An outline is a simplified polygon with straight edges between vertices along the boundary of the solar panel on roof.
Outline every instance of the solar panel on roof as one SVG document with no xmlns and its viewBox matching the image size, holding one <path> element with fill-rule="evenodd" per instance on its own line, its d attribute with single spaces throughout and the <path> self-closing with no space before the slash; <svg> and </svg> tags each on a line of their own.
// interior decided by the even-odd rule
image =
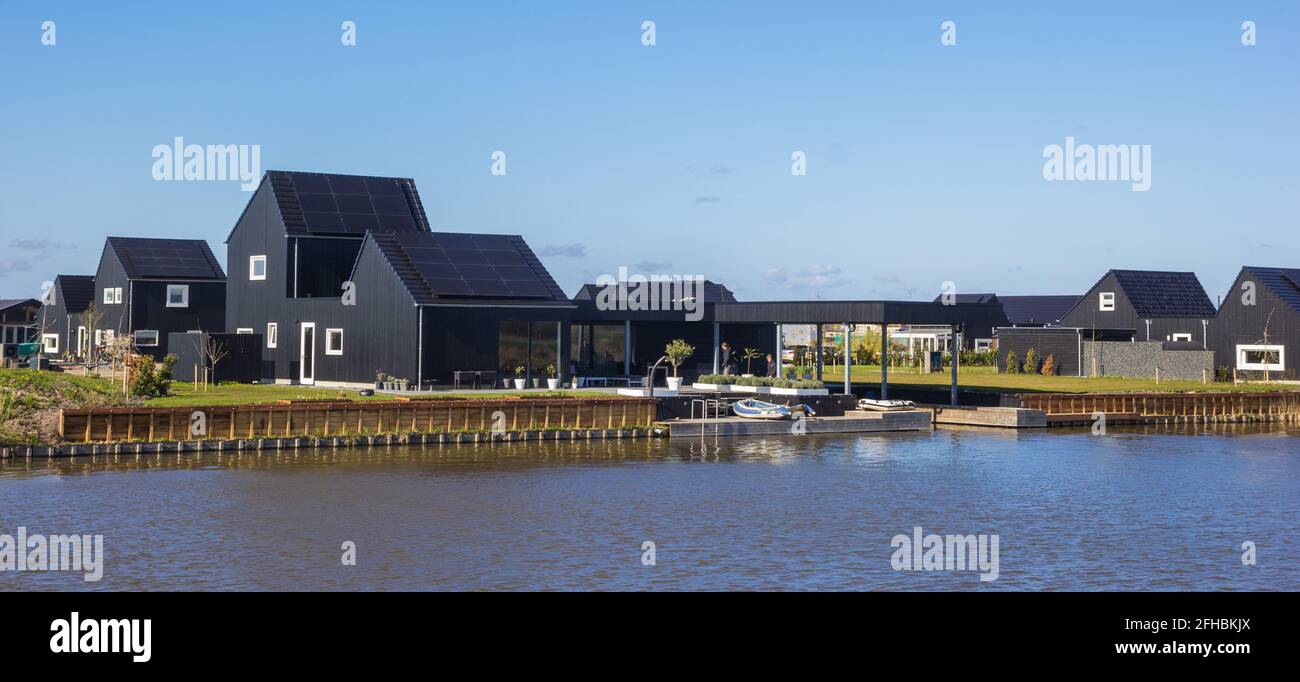
<svg viewBox="0 0 1300 682">
<path fill-rule="evenodd" d="M 421 228 L 407 197 L 404 184 L 400 179 L 305 173 L 280 173 L 275 177 L 289 179 L 289 185 L 277 184 L 277 196 L 286 215 L 294 214 L 293 207 L 294 201 L 302 212 L 306 231 L 312 233 L 351 234 L 363 234 L 367 231 L 413 231 Z M 302 229 L 295 220 L 291 226 L 286 217 L 286 224 L 292 229 Z"/>
<path fill-rule="evenodd" d="M 489 297 L 548 298 L 552 293 L 521 252 L 520 247 L 512 238 L 498 235 L 470 235 L 446 233 L 397 233 L 396 237 L 404 252 L 431 291 L 439 297 Z"/>
</svg>

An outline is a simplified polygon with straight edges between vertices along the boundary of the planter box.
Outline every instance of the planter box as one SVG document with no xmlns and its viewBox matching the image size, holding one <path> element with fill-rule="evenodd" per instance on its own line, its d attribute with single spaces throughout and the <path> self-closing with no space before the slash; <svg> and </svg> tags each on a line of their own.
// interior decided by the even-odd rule
<svg viewBox="0 0 1300 682">
<path fill-rule="evenodd" d="M 650 396 L 650 389 L 646 388 L 617 388 L 617 395 L 636 397 L 646 397 Z M 678 397 L 678 391 L 665 388 L 654 388 L 654 397 L 658 398 L 663 397 Z"/>
<path fill-rule="evenodd" d="M 773 387 L 769 389 L 771 394 L 776 395 L 799 396 L 816 396 L 829 395 L 829 391 L 825 388 L 817 389 L 809 389 L 787 388 Z"/>
<path fill-rule="evenodd" d="M 692 387 L 699 390 L 710 391 L 727 391 L 731 386 L 724 384 L 693 383 Z"/>
</svg>

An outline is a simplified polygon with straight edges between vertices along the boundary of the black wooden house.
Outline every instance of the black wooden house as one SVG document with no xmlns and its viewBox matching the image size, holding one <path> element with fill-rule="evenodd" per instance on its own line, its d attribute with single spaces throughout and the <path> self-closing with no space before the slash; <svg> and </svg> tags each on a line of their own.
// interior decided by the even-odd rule
<svg viewBox="0 0 1300 682">
<path fill-rule="evenodd" d="M 1086 293 L 1060 321 L 1060 326 L 1091 330 L 1122 330 L 1130 333 L 1130 341 L 1194 342 L 1203 348 L 1208 347 L 1207 328 L 1217 311 L 1193 272 L 1110 270 Z"/>
<path fill-rule="evenodd" d="M 84 357 L 89 347 L 93 332 L 83 320 L 83 315 L 94 299 L 95 293 L 94 277 L 90 275 L 58 275 L 44 298 L 38 321 L 41 332 L 45 355 L 71 357 Z"/>
<path fill-rule="evenodd" d="M 108 237 L 94 280 L 94 301 L 100 320 L 93 332 L 92 343 L 106 345 L 115 335 L 132 334 L 136 351 L 160 360 L 167 352 L 167 337 L 174 332 L 200 332 L 221 330 L 225 322 L 226 290 L 225 273 L 204 240 Z"/>
<path fill-rule="evenodd" d="M 233 332 L 264 335 L 263 379 L 279 382 L 346 386 L 372 384 L 379 372 L 417 384 L 451 383 L 455 372 L 489 372 L 512 378 L 520 366 L 526 378 L 543 378 L 546 367 L 553 364 L 562 376 L 572 305 L 520 236 L 431 232 L 413 179 L 269 170 L 227 240 L 230 280 L 226 327 Z"/>
<path fill-rule="evenodd" d="M 1215 366 L 1239 373 L 1248 372 L 1252 379 L 1269 371 L 1271 378 L 1296 378 L 1296 363 L 1300 358 L 1300 269 L 1246 266 L 1239 273 L 1210 326 L 1210 346 L 1215 352 Z"/>
</svg>

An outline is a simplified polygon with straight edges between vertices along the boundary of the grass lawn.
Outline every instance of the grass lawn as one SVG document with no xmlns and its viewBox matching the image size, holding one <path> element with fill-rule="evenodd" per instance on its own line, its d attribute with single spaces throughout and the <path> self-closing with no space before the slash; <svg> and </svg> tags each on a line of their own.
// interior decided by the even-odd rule
<svg viewBox="0 0 1300 682">
<path fill-rule="evenodd" d="M 211 387 L 205 393 L 201 387 L 197 390 L 190 383 L 172 382 L 171 395 L 149 400 L 144 404 L 151 407 L 177 407 L 230 405 L 275 402 L 279 400 L 336 399 L 370 401 L 392 401 L 395 396 L 386 393 L 363 398 L 356 390 L 317 388 L 309 386 L 239 384 L 230 383 Z M 445 392 L 424 393 L 419 396 L 449 399 L 496 399 L 510 397 L 527 397 L 532 398 L 549 397 L 618 398 L 616 394 L 593 391 L 555 391 L 536 390 L 532 391 L 479 393 L 459 393 Z"/>
<path fill-rule="evenodd" d="M 1069 376 L 1019 375 L 999 374 L 994 367 L 973 366 L 959 368 L 958 385 L 964 389 L 1009 393 L 1036 392 L 1067 393 L 1110 392 L 1172 392 L 1229 391 L 1263 392 L 1300 389 L 1298 385 L 1261 384 L 1257 383 L 1234 385 L 1226 382 L 1168 381 L 1163 380 L 1158 384 L 1152 379 L 1108 377 L 1084 378 Z M 916 369 L 890 367 L 890 386 L 947 387 L 950 383 L 950 370 L 946 369 L 941 373 L 920 374 Z M 881 377 L 879 366 L 853 366 L 851 379 L 856 383 L 879 384 Z M 843 378 L 843 366 L 826 365 L 823 374 L 824 381 L 840 383 Z"/>
</svg>

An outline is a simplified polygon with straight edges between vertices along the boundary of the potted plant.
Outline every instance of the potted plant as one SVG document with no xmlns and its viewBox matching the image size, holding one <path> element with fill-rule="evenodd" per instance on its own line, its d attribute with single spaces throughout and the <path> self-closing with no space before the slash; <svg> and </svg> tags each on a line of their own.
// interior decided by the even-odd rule
<svg viewBox="0 0 1300 682">
<path fill-rule="evenodd" d="M 555 364 L 548 364 L 546 368 L 547 380 L 547 388 L 550 390 L 557 390 L 559 386 L 559 380 L 557 377 L 557 370 Z"/>
<path fill-rule="evenodd" d="M 514 372 L 515 376 L 514 383 L 516 390 L 524 390 L 526 387 L 526 378 L 525 380 L 526 367 L 521 365 L 516 367 Z"/>
<path fill-rule="evenodd" d="M 746 363 L 746 373 L 742 376 L 753 376 L 752 371 L 752 360 L 758 358 L 760 355 L 760 351 L 755 348 L 744 348 L 742 356 Z"/>
<path fill-rule="evenodd" d="M 409 380 L 405 378 L 400 378 L 396 382 L 399 390 L 403 392 L 407 392 L 409 385 Z"/>
<path fill-rule="evenodd" d="M 681 379 L 678 375 L 678 368 L 693 354 L 695 349 L 683 339 L 674 339 L 665 347 L 665 355 L 673 371 L 671 376 L 667 378 L 668 389 L 674 391 L 680 390 Z"/>
<path fill-rule="evenodd" d="M 377 370 L 375 377 L 374 388 L 377 390 L 381 389 L 384 375 L 382 370 Z"/>
<path fill-rule="evenodd" d="M 382 382 L 384 390 L 393 390 L 393 376 L 384 373 Z"/>
</svg>

